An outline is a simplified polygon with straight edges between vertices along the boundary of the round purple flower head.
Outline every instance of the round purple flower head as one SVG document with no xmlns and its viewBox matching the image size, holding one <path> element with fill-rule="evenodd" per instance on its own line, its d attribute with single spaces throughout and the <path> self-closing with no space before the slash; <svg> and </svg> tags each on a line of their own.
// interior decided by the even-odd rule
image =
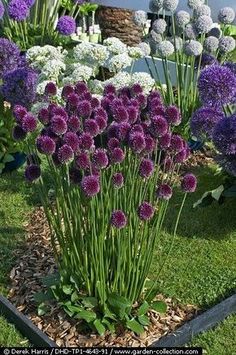
<svg viewBox="0 0 236 355">
<path fill-rule="evenodd" d="M 166 108 L 165 116 L 168 122 L 169 123 L 175 126 L 178 126 L 181 122 L 181 113 L 178 107 L 174 106 L 175 105 L 171 105 Z"/>
<path fill-rule="evenodd" d="M 22 122 L 22 127 L 25 132 L 34 132 L 36 130 L 37 126 L 37 121 L 35 117 L 30 113 L 28 113 L 23 117 Z"/>
<path fill-rule="evenodd" d="M 66 100 L 68 99 L 69 95 L 74 93 L 74 89 L 73 86 L 69 85 L 65 85 L 62 90 L 62 94 L 61 94 L 63 99 Z"/>
<path fill-rule="evenodd" d="M 145 148 L 146 144 L 145 142 L 145 138 L 143 134 L 143 133 L 136 132 L 131 134 L 129 140 L 129 144 L 134 153 L 138 154 L 142 152 Z"/>
<path fill-rule="evenodd" d="M 67 102 L 70 108 L 73 109 L 77 108 L 78 105 L 80 101 L 80 97 L 75 93 L 73 92 L 69 94 L 68 94 L 67 98 Z"/>
<path fill-rule="evenodd" d="M 75 132 L 78 132 L 80 128 L 81 123 L 78 117 L 74 115 L 72 116 L 68 119 L 67 125 L 68 123 L 68 127 L 71 131 Z"/>
<path fill-rule="evenodd" d="M 82 95 L 84 93 L 88 91 L 88 88 L 85 82 L 79 81 L 81 82 L 77 82 L 75 86 L 75 91 L 78 95 Z"/>
<path fill-rule="evenodd" d="M 233 115 L 229 117 L 226 117 L 222 118 L 216 125 L 213 132 L 213 141 L 217 149 L 222 153 L 226 155 L 235 155 L 236 153 L 236 114 Z"/>
<path fill-rule="evenodd" d="M 54 140 L 48 136 L 44 135 L 46 136 L 41 136 L 37 138 L 36 144 L 38 149 L 40 153 L 48 155 L 51 155 L 55 153 L 56 148 L 56 144 Z"/>
<path fill-rule="evenodd" d="M 66 132 L 63 138 L 64 143 L 70 146 L 72 149 L 74 153 L 78 152 L 79 148 L 79 142 L 80 144 L 79 138 L 76 133 L 72 132 Z"/>
<path fill-rule="evenodd" d="M 154 213 L 154 207 L 149 203 L 145 201 L 139 206 L 138 211 L 138 215 L 141 220 L 144 221 L 150 220 L 153 217 Z"/>
<path fill-rule="evenodd" d="M 188 157 L 188 153 L 186 149 L 184 149 L 182 150 L 175 155 L 173 161 L 175 162 L 173 163 L 179 164 L 183 163 Z"/>
<path fill-rule="evenodd" d="M 107 84 L 104 89 L 104 95 L 112 94 L 116 95 L 116 89 L 114 85 L 112 84 Z"/>
<path fill-rule="evenodd" d="M 217 65 L 212 65 L 202 70 L 198 82 L 198 87 L 200 95 L 201 102 L 207 106 L 220 107 L 226 104 L 230 104 L 235 97 L 236 93 L 236 77 L 232 71 L 228 68 L 223 66 Z"/>
<path fill-rule="evenodd" d="M 5 72 L 13 70 L 17 68 L 19 64 L 21 59 L 20 56 L 20 51 L 18 47 L 12 42 L 7 39 L 3 38 L 0 38 L 0 79 Z"/>
<path fill-rule="evenodd" d="M 123 150 L 121 148 L 117 147 L 118 148 L 114 148 L 111 153 L 111 159 L 112 163 L 121 163 L 125 158 L 125 154 Z"/>
<path fill-rule="evenodd" d="M 14 140 L 17 141 L 19 141 L 24 140 L 27 134 L 22 128 L 20 125 L 16 125 L 13 129 L 12 135 Z"/>
<path fill-rule="evenodd" d="M 99 177 L 94 175 L 89 175 L 91 176 L 87 176 L 83 177 L 81 184 L 82 190 L 85 194 L 88 197 L 92 197 L 99 193 L 100 189 Z"/>
<path fill-rule="evenodd" d="M 175 134 L 173 136 L 172 134 L 171 140 L 170 149 L 176 153 L 180 152 L 184 147 L 183 139 L 179 135 Z"/>
<path fill-rule="evenodd" d="M 66 133 L 67 129 L 67 124 L 63 117 L 57 115 L 53 117 L 51 121 L 51 128 L 52 132 L 56 134 L 57 135 L 62 135 Z"/>
<path fill-rule="evenodd" d="M 108 145 L 107 143 L 109 150 L 111 150 L 111 152 L 114 148 L 118 148 L 120 145 L 120 143 L 118 139 L 114 137 L 112 139 L 111 137 L 108 141 Z"/>
<path fill-rule="evenodd" d="M 119 188 L 123 187 L 124 183 L 124 178 L 122 174 L 123 173 L 114 173 L 112 177 L 112 181 L 113 185 L 115 188 Z"/>
<path fill-rule="evenodd" d="M 139 175 L 143 178 L 148 178 L 153 174 L 154 168 L 154 164 L 152 160 L 148 159 L 143 159 L 140 164 L 139 171 Z"/>
<path fill-rule="evenodd" d="M 112 212 L 111 220 L 110 222 L 112 226 L 118 229 L 120 229 L 124 228 L 127 224 L 127 218 L 122 210 L 117 210 Z"/>
<path fill-rule="evenodd" d="M 83 133 L 79 136 L 80 144 L 80 149 L 84 150 L 88 150 L 93 146 L 94 142 L 93 138 L 92 137 L 89 133 Z"/>
<path fill-rule="evenodd" d="M 167 132 L 166 134 L 159 138 L 159 145 L 160 149 L 164 150 L 165 149 L 169 148 L 171 143 L 171 138 L 172 136 L 170 132 Z"/>
<path fill-rule="evenodd" d="M 190 124 L 191 130 L 194 136 L 200 139 L 208 137 L 212 137 L 213 130 L 215 126 L 224 116 L 223 112 L 219 110 L 209 107 L 205 107 L 198 109 L 193 115 Z"/>
<path fill-rule="evenodd" d="M 107 154 L 105 150 L 100 148 L 100 149 L 95 150 L 94 154 L 93 155 L 93 162 L 97 168 L 102 169 L 106 168 L 108 166 L 109 162 Z"/>
<path fill-rule="evenodd" d="M 76 27 L 76 23 L 73 17 L 69 16 L 61 16 L 58 21 L 57 26 L 56 28 L 59 33 L 63 35 L 68 36 L 74 33 L 75 33 Z"/>
<path fill-rule="evenodd" d="M 39 166 L 35 164 L 31 164 L 26 167 L 25 173 L 25 177 L 27 181 L 32 182 L 36 180 L 40 177 L 41 173 L 41 171 L 40 166 Z"/>
<path fill-rule="evenodd" d="M 50 120 L 49 112 L 47 108 L 43 108 L 39 111 L 38 116 L 38 118 L 40 122 L 44 125 L 45 125 L 49 124 Z"/>
<path fill-rule="evenodd" d="M 186 193 L 190 193 L 195 192 L 197 185 L 197 180 L 195 175 L 191 174 L 186 174 L 183 178 L 181 183 L 181 187 L 184 192 Z"/>
<path fill-rule="evenodd" d="M 136 83 L 131 87 L 131 91 L 132 95 L 136 96 L 137 95 L 143 93 L 143 90 L 141 85 L 137 83 Z"/>
<path fill-rule="evenodd" d="M 164 184 L 160 185 L 157 189 L 156 193 L 158 198 L 166 200 L 169 200 L 172 196 L 173 192 L 171 186 L 170 186 L 167 184 Z"/>
<path fill-rule="evenodd" d="M 73 160 L 74 154 L 72 149 L 69 145 L 65 144 L 59 148 L 58 153 L 58 158 L 59 162 L 64 164 Z"/>
<path fill-rule="evenodd" d="M 96 120 L 92 119 L 86 119 L 84 122 L 84 130 L 85 132 L 90 134 L 93 137 L 97 136 L 99 133 L 100 129 Z"/>
<path fill-rule="evenodd" d="M 13 115 L 17 123 L 21 124 L 22 122 L 23 117 L 27 114 L 27 112 L 26 108 L 20 105 L 15 105 L 13 109 Z"/>
<path fill-rule="evenodd" d="M 25 1 L 23 0 L 11 0 L 8 5 L 8 13 L 10 18 L 17 21 L 23 21 L 28 17 L 29 13 L 29 8 Z"/>
<path fill-rule="evenodd" d="M 156 142 L 150 135 L 146 135 L 145 138 L 145 146 L 144 150 L 146 154 L 149 154 L 153 152 L 156 146 Z"/>
<path fill-rule="evenodd" d="M 156 116 L 152 118 L 151 122 L 150 133 L 155 137 L 160 137 L 166 134 L 168 130 L 168 124 L 165 118 L 161 116 Z"/>
<path fill-rule="evenodd" d="M 76 156 L 75 160 L 76 164 L 78 167 L 79 168 L 83 170 L 89 169 L 90 165 L 90 160 L 88 154 L 85 152 L 81 152 Z"/>
<path fill-rule="evenodd" d="M 78 115 L 84 118 L 89 118 L 92 112 L 92 107 L 90 102 L 86 100 L 82 100 L 84 101 L 81 101 L 78 105 L 77 109 Z"/>
<path fill-rule="evenodd" d="M 57 93 L 57 88 L 55 84 L 56 83 L 51 82 L 47 83 L 47 84 L 45 88 L 45 94 L 49 96 L 55 96 Z"/>
</svg>

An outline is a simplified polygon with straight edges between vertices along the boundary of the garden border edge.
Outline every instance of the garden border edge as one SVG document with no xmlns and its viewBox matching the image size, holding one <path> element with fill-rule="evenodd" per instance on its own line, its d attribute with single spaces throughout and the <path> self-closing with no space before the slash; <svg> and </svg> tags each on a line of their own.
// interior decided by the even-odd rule
<svg viewBox="0 0 236 355">
<path fill-rule="evenodd" d="M 151 347 L 175 347 L 182 346 L 186 344 L 191 341 L 193 337 L 203 332 L 211 329 L 217 325 L 218 323 L 222 321 L 227 317 L 235 313 L 236 313 L 236 293 L 216 305 L 197 316 L 193 319 L 189 321 L 175 331 L 171 333 L 152 343 Z"/>
<path fill-rule="evenodd" d="M 27 338 L 33 346 L 44 347 L 58 347 L 56 343 L 55 343 L 43 332 L 36 326 L 32 322 L 29 318 L 24 315 L 19 311 L 17 309 L 11 302 L 7 300 L 4 296 L 0 295 L 0 315 L 6 318 L 6 320 L 13 324 L 21 334 Z"/>
</svg>

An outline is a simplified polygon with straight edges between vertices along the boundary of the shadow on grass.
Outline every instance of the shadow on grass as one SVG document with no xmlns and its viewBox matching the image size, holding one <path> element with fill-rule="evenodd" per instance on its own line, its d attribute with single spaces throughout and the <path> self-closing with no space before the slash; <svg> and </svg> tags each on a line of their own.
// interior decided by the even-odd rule
<svg viewBox="0 0 236 355">
<path fill-rule="evenodd" d="M 198 176 L 198 188 L 196 193 L 190 194 L 187 199 L 182 213 L 178 229 L 178 235 L 190 238 L 198 238 L 220 240 L 228 237 L 232 232 L 236 230 L 236 220 L 235 215 L 236 203 L 236 199 L 228 199 L 222 206 L 215 202 L 210 206 L 203 208 L 198 207 L 193 209 L 193 204 L 199 199 L 200 199 L 204 192 L 215 189 L 217 187 L 221 184 L 221 178 L 215 175 L 214 167 L 202 167 L 196 169 L 193 172 Z M 181 202 L 182 202 L 183 194 L 177 191 L 171 202 L 164 227 L 168 233 L 172 233 Z"/>
</svg>

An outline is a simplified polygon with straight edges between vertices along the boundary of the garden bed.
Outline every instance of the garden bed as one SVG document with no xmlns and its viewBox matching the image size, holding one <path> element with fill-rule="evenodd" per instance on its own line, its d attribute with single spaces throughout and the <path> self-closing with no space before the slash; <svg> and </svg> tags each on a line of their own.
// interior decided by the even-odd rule
<svg viewBox="0 0 236 355">
<path fill-rule="evenodd" d="M 155 341 L 178 328 L 184 323 L 196 316 L 197 312 L 197 308 L 192 305 L 182 305 L 170 298 L 165 299 L 162 295 L 158 295 L 157 298 L 165 301 L 168 306 L 167 314 L 161 315 L 155 312 L 150 313 L 151 324 L 141 336 L 136 336 L 132 331 L 124 331 L 121 327 L 117 335 L 106 334 L 102 337 L 92 333 L 88 334 L 81 330 L 81 325 L 78 321 L 71 319 L 54 303 L 48 314 L 41 316 L 37 316 L 37 306 L 34 300 L 34 293 L 42 291 L 44 287 L 42 284 L 42 278 L 47 275 L 55 272 L 56 268 L 49 240 L 49 230 L 42 209 L 38 208 L 31 216 L 31 221 L 27 227 L 28 233 L 28 237 L 24 249 L 20 249 L 16 251 L 18 262 L 11 272 L 12 288 L 10 289 L 9 296 L 10 301 L 38 327 L 60 346 L 123 346 L 142 347 L 149 346 Z"/>
</svg>

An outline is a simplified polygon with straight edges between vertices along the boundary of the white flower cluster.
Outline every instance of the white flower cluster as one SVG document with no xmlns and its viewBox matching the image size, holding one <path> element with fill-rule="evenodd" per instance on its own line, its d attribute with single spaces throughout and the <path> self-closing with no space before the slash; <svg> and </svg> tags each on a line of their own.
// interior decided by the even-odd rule
<svg viewBox="0 0 236 355">
<path fill-rule="evenodd" d="M 115 73 L 116 73 L 132 65 L 132 59 L 127 53 L 123 53 L 123 54 L 116 55 L 111 58 L 107 63 L 106 66 L 109 70 L 110 72 Z"/>
<path fill-rule="evenodd" d="M 26 53 L 26 58 L 33 68 L 37 69 L 42 70 L 43 66 L 44 66 L 51 60 L 56 60 L 59 62 L 64 62 L 65 59 L 68 54 L 68 52 L 61 47 L 55 47 L 50 45 L 46 45 L 42 47 L 38 46 L 31 47 Z"/>
<path fill-rule="evenodd" d="M 68 84 L 74 84 L 79 81 L 85 81 L 85 82 L 89 81 L 94 74 L 94 71 L 92 67 L 78 63 L 75 67 L 74 69 L 69 76 L 64 77 L 62 80 L 63 85 Z"/>
<path fill-rule="evenodd" d="M 125 45 L 122 41 L 115 37 L 111 37 L 109 38 L 104 40 L 103 45 L 107 47 L 109 51 L 109 52 L 116 55 L 121 54 L 127 51 L 127 45 Z"/>
<path fill-rule="evenodd" d="M 93 65 L 94 66 L 103 66 L 108 59 L 109 57 L 109 53 L 108 49 L 104 46 L 99 44 L 95 44 L 83 42 L 74 47 L 73 54 L 75 60 L 78 61 Z"/>
</svg>

